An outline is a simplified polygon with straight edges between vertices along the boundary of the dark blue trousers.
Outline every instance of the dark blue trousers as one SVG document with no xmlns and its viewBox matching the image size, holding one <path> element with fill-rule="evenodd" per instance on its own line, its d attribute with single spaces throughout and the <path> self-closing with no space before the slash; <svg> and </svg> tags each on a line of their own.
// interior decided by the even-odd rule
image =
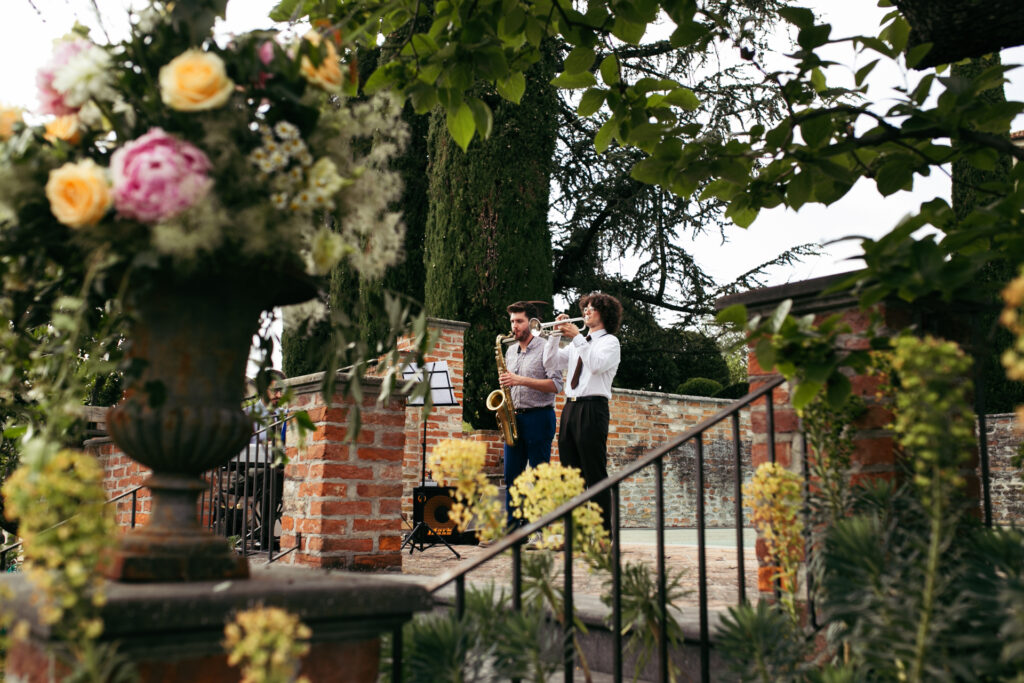
<svg viewBox="0 0 1024 683">
<path fill-rule="evenodd" d="M 504 479 L 507 487 L 511 487 L 515 480 L 528 466 L 533 467 L 550 461 L 552 445 L 556 427 L 555 408 L 536 410 L 516 415 L 517 437 L 515 446 L 504 445 Z M 524 522 L 514 518 L 510 496 L 506 496 L 506 510 L 510 529 Z"/>
</svg>

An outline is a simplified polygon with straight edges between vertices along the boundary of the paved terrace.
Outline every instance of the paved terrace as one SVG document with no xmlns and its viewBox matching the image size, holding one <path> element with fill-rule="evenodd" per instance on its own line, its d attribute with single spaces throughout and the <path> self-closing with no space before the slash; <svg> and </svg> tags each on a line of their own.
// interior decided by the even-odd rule
<svg viewBox="0 0 1024 683">
<path fill-rule="evenodd" d="M 738 598 L 735 529 L 714 529 L 706 531 L 706 551 L 709 610 L 716 611 L 737 604 Z M 666 565 L 670 573 L 683 572 L 681 584 L 689 594 L 683 603 L 676 602 L 676 608 L 695 616 L 698 597 L 698 549 L 695 529 L 668 529 L 666 533 Z M 453 546 L 462 558 L 457 558 L 442 544 L 409 554 L 408 547 L 403 553 L 402 573 L 411 580 L 424 581 L 456 569 L 461 565 L 485 552 L 485 548 L 467 545 Z M 654 568 L 656 561 L 655 531 L 650 530 L 627 529 L 622 532 L 622 563 L 644 561 Z M 469 584 L 489 581 L 508 586 L 511 581 L 511 555 L 505 553 L 473 571 L 467 577 Z M 603 584 L 611 578 L 607 573 L 591 573 L 583 562 L 577 561 L 574 567 L 574 592 L 577 596 L 597 598 L 604 592 Z M 757 597 L 757 562 L 754 548 L 755 532 L 747 528 L 744 538 L 744 562 L 748 599 Z M 561 577 L 560 560 L 556 563 Z"/>
</svg>

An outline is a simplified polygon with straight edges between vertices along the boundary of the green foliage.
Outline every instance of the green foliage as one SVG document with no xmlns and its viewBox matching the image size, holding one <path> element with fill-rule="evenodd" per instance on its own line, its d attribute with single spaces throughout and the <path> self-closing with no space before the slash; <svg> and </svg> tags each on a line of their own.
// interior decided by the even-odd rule
<svg viewBox="0 0 1024 683">
<path fill-rule="evenodd" d="M 734 305 L 724 310 L 716 317 L 719 323 L 735 326 L 746 331 L 746 343 L 753 348 L 759 364 L 765 370 L 777 369 L 792 385 L 791 403 L 799 413 L 822 392 L 831 407 L 841 407 L 851 393 L 851 384 L 843 369 L 863 372 L 870 364 L 870 354 L 864 349 L 843 350 L 838 342 L 840 336 L 851 333 L 849 326 L 841 322 L 841 314 L 836 314 L 816 323 L 814 313 L 795 318 L 789 315 L 793 301 L 785 300 L 766 320 L 757 315 L 748 320 L 745 305 Z"/>
<path fill-rule="evenodd" d="M 850 459 L 854 449 L 854 432 L 853 421 L 863 413 L 865 408 L 863 398 L 851 395 L 838 407 L 834 407 L 820 395 L 804 409 L 801 417 L 808 450 L 810 474 L 815 483 L 809 498 L 812 529 L 820 529 L 834 524 L 847 515 L 851 505 L 849 474 Z"/>
<path fill-rule="evenodd" d="M 557 670 L 561 646 L 557 638 L 552 638 L 542 610 L 536 602 L 526 600 L 521 611 L 510 608 L 510 598 L 490 585 L 483 589 L 474 587 L 467 591 L 464 615 L 459 619 L 454 610 L 417 616 L 404 627 L 402 680 L 427 683 L 442 681 L 456 683 L 476 681 L 519 679 L 539 683 L 543 682 Z M 385 680 L 391 680 L 390 643 L 386 637 L 382 647 L 384 658 L 380 668 Z"/>
<path fill-rule="evenodd" d="M 675 392 L 680 383 L 694 377 L 707 377 L 723 385 L 729 379 L 729 369 L 714 339 L 698 331 L 684 329 L 678 325 L 663 327 L 657 320 L 651 307 L 626 298 L 624 302 L 623 324 L 618 334 L 621 346 L 621 361 L 615 379 L 615 386 L 632 389 L 665 392 Z"/>
<path fill-rule="evenodd" d="M 425 307 L 431 316 L 468 322 L 464 350 L 465 376 L 463 418 L 479 428 L 493 426 L 495 418 L 485 407 L 486 397 L 495 386 L 494 337 L 508 329 L 507 305 L 518 300 L 552 300 L 550 237 L 547 220 L 552 154 L 555 140 L 554 89 L 544 85 L 550 77 L 550 58 L 539 63 L 527 74 L 531 87 L 520 106 L 504 103 L 491 94 L 483 94 L 494 106 L 494 130 L 492 136 L 464 153 L 450 138 L 442 115 L 435 115 L 430 131 L 429 208 L 424 249 L 426 266 Z M 531 154 L 515 153 L 526 148 Z"/>
<path fill-rule="evenodd" d="M 683 395 L 696 396 L 704 396 L 709 397 L 716 396 L 723 390 L 723 386 L 718 382 L 714 380 L 702 377 L 693 377 L 680 384 L 676 389 L 675 393 Z"/>
<path fill-rule="evenodd" d="M 637 653 L 633 680 L 638 679 L 648 661 L 659 651 L 661 612 L 658 584 L 649 564 L 627 562 L 621 569 L 621 605 L 622 633 L 626 643 L 625 654 Z M 684 640 L 682 628 L 673 612 L 673 606 L 691 594 L 680 585 L 684 574 L 680 571 L 667 575 L 666 580 L 666 630 L 669 651 L 681 645 Z M 671 658 L 668 663 L 670 681 L 678 680 L 679 672 Z M 603 603 L 610 607 L 612 603 L 610 579 L 606 584 L 607 592 L 601 598 Z"/>
<path fill-rule="evenodd" d="M 712 396 L 715 398 L 734 399 L 743 398 L 749 391 L 749 382 L 744 381 L 742 382 L 735 382 L 724 387 Z"/>
<path fill-rule="evenodd" d="M 717 633 L 716 645 L 721 648 L 724 660 L 739 680 L 746 682 L 775 683 L 804 680 L 799 674 L 807 668 L 805 664 L 809 651 L 797 626 L 789 615 L 780 605 L 761 600 L 754 606 L 747 604 L 729 608 Z"/>
</svg>

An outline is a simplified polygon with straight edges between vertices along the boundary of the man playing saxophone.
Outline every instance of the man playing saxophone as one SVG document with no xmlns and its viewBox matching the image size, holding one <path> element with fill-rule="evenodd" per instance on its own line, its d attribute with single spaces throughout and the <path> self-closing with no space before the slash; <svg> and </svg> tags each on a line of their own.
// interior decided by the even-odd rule
<svg viewBox="0 0 1024 683">
<path fill-rule="evenodd" d="M 554 397 L 563 387 L 562 371 L 556 366 L 557 360 L 549 358 L 545 365 L 544 340 L 533 334 L 529 323 L 530 319 L 539 317 L 535 302 L 520 301 L 509 305 L 507 309 L 515 341 L 505 353 L 505 364 L 508 371 L 499 375 L 501 387 L 510 387 L 515 411 L 517 438 L 514 445 L 504 446 L 504 478 L 507 486 L 511 486 L 515 480 L 526 468 L 549 462 L 556 425 Z M 506 508 L 510 530 L 525 522 L 515 519 L 510 504 L 506 497 Z"/>
</svg>

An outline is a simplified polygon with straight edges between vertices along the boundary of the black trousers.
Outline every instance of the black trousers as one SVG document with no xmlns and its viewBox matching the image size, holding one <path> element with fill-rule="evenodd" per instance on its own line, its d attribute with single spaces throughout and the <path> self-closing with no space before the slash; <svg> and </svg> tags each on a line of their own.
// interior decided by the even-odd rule
<svg viewBox="0 0 1024 683">
<path fill-rule="evenodd" d="M 578 401 L 567 401 L 561 415 L 558 437 L 559 458 L 562 465 L 577 468 L 581 471 L 588 489 L 607 477 L 607 440 L 609 424 L 609 408 L 607 399 L 598 398 Z M 611 526 L 611 498 L 610 491 L 605 491 L 594 499 L 601 508 L 603 526 L 610 531 Z"/>
</svg>

